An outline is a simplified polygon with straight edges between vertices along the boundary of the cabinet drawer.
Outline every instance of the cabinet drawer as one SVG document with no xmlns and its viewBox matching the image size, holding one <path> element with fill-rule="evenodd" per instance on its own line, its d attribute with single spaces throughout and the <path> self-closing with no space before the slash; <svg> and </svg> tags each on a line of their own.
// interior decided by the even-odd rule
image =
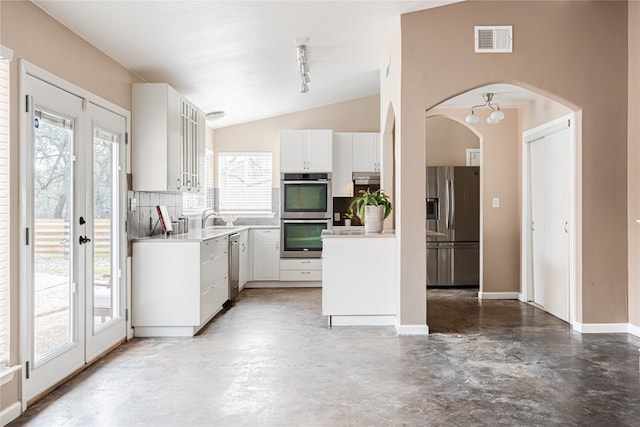
<svg viewBox="0 0 640 427">
<path fill-rule="evenodd" d="M 322 281 L 322 271 L 318 270 L 282 270 L 280 273 L 280 281 Z"/>
<path fill-rule="evenodd" d="M 201 243 L 201 259 L 211 258 L 215 254 L 228 251 L 228 236 L 219 237 L 205 240 Z"/>
<path fill-rule="evenodd" d="M 253 229 L 252 231 L 254 235 L 254 238 L 268 238 L 266 239 L 274 238 L 278 238 L 279 240 L 279 229 Z"/>
<path fill-rule="evenodd" d="M 313 270 L 322 270 L 322 261 L 319 257 L 318 259 L 280 259 L 280 270 L 306 270 L 304 271 Z"/>
<path fill-rule="evenodd" d="M 213 260 L 212 259 L 213 269 L 216 277 L 228 272 L 228 255 L 226 250 L 224 253 L 215 254 Z"/>
<path fill-rule="evenodd" d="M 216 295 L 213 288 L 210 287 L 205 293 L 201 294 L 200 299 L 200 310 L 199 323 L 202 324 L 216 309 L 218 307 Z"/>
<path fill-rule="evenodd" d="M 225 303 L 228 299 L 228 290 L 229 292 L 228 285 L 229 287 L 228 280 L 228 276 L 226 273 L 225 275 L 218 277 L 214 282 L 212 289 L 215 295 L 218 302 L 218 307 Z"/>
</svg>

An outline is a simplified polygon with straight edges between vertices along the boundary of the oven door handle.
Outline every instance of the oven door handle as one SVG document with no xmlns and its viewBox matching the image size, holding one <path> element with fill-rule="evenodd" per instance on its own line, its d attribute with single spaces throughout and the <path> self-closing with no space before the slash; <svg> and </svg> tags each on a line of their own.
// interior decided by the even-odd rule
<svg viewBox="0 0 640 427">
<path fill-rule="evenodd" d="M 288 181 L 283 181 L 283 184 L 304 184 L 323 183 L 327 183 L 330 181 L 326 179 L 318 179 L 316 180 L 308 180 Z"/>
<path fill-rule="evenodd" d="M 327 223 L 331 222 L 331 219 L 282 219 L 281 221 L 284 223 L 319 223 L 317 224 L 323 223 Z"/>
</svg>

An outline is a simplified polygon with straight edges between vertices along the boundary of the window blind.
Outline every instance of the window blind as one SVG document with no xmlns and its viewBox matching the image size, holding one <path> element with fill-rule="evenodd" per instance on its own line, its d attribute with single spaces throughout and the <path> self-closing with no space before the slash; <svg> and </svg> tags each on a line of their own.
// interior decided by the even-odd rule
<svg viewBox="0 0 640 427">
<path fill-rule="evenodd" d="M 9 258 L 10 254 L 9 247 L 9 179 L 10 175 L 9 164 L 9 60 L 0 57 L 0 367 L 7 365 L 9 352 L 9 288 L 10 284 L 9 269 Z"/>
<path fill-rule="evenodd" d="M 272 213 L 272 153 L 219 153 L 219 213 Z"/>
</svg>

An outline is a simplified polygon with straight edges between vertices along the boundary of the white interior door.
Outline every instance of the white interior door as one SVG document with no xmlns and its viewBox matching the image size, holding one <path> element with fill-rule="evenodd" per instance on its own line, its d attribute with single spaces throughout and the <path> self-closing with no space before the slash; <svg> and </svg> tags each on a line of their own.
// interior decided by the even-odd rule
<svg viewBox="0 0 640 427">
<path fill-rule="evenodd" d="M 565 321 L 569 322 L 570 292 L 570 228 L 569 224 L 570 212 L 571 130 L 565 126 L 539 138 L 529 142 L 529 172 L 530 196 L 529 203 L 531 238 L 531 266 L 533 282 L 531 300 L 555 316 Z"/>
<path fill-rule="evenodd" d="M 545 137 L 546 151 L 547 177 L 548 183 L 545 201 L 546 224 L 545 255 L 547 275 L 545 283 L 545 299 L 544 307 L 548 312 L 565 321 L 569 322 L 569 265 L 570 257 L 569 234 L 570 168 L 570 132 L 568 127 L 564 130 Z"/>
<path fill-rule="evenodd" d="M 547 280 L 546 275 L 545 261 L 546 231 L 545 201 L 547 184 L 545 165 L 545 153 L 546 149 L 545 136 L 529 143 L 530 177 L 530 208 L 531 216 L 530 221 L 531 243 L 532 279 L 533 284 L 532 289 L 531 301 L 541 306 L 545 306 L 544 284 Z"/>
<path fill-rule="evenodd" d="M 23 400 L 27 402 L 77 370 L 126 336 L 124 274 L 122 274 L 126 240 L 123 236 L 124 176 L 124 141 L 126 119 L 85 101 L 81 98 L 33 76 L 26 74 L 24 82 L 28 107 L 24 119 L 25 142 L 21 152 L 21 223 L 25 226 L 21 262 L 24 315 L 23 344 Z"/>
</svg>

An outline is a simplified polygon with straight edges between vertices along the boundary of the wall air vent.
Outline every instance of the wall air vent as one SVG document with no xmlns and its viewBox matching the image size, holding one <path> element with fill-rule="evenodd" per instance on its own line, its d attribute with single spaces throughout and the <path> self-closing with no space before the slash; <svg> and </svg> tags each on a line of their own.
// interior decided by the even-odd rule
<svg viewBox="0 0 640 427">
<path fill-rule="evenodd" d="M 475 53 L 511 53 L 513 50 L 513 33 L 512 26 L 475 26 Z"/>
</svg>

